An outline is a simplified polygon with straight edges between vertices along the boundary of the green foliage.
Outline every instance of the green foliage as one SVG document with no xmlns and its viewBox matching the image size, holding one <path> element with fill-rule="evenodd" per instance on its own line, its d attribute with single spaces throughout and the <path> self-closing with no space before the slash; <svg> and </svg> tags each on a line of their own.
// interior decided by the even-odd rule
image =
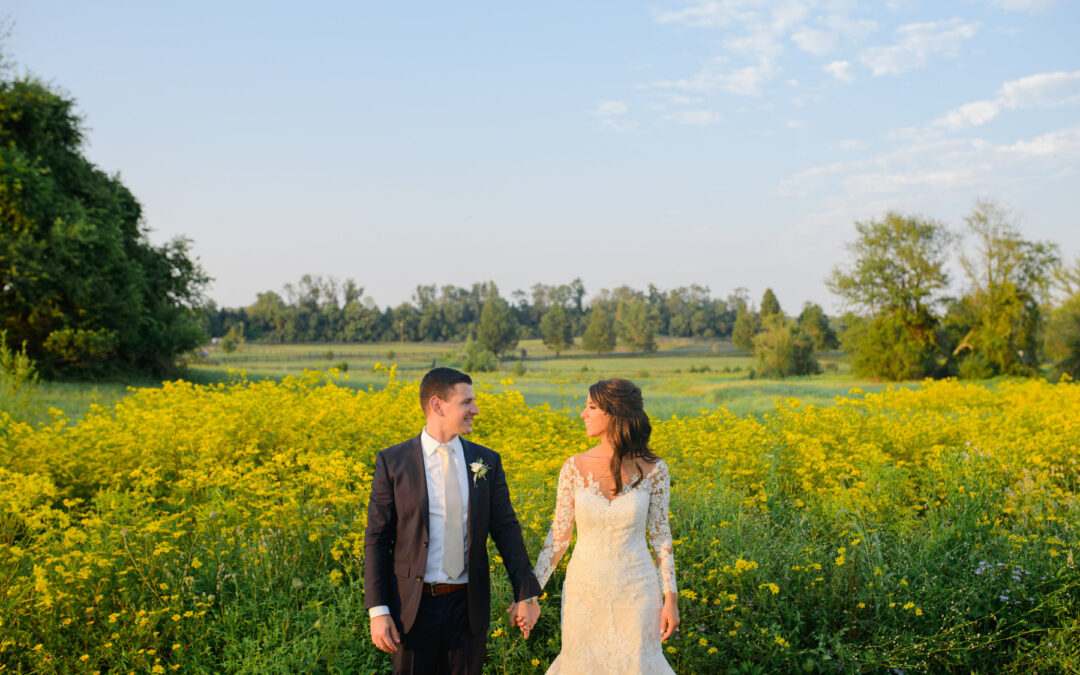
<svg viewBox="0 0 1080 675">
<path fill-rule="evenodd" d="M 487 350 L 496 355 L 502 354 L 515 348 L 518 342 L 519 336 L 518 324 L 511 311 L 509 304 L 499 296 L 496 289 L 485 300 L 480 315 L 480 322 L 477 331 L 477 339 Z"/>
<path fill-rule="evenodd" d="M 523 376 L 527 373 L 527 369 L 524 365 L 523 361 L 519 360 L 515 362 L 513 367 L 511 371 L 513 375 L 519 377 Z"/>
<path fill-rule="evenodd" d="M 753 338 L 753 351 L 758 360 L 760 374 L 766 377 L 780 377 L 817 374 L 821 372 L 820 366 L 813 355 L 814 347 L 812 338 L 796 323 L 785 318 L 777 313 L 765 317 L 762 331 Z"/>
<path fill-rule="evenodd" d="M 614 350 L 616 343 L 616 335 L 613 317 L 602 307 L 596 307 L 590 313 L 588 325 L 583 336 L 582 343 L 585 350 L 597 353 L 607 353 Z"/>
<path fill-rule="evenodd" d="M 32 78 L 0 82 L 0 217 L 5 226 L 0 231 L 0 328 L 8 330 L 13 342 L 27 344 L 27 353 L 41 364 L 44 374 L 81 368 L 100 354 L 101 341 L 80 337 L 79 330 L 101 337 L 114 336 L 116 349 L 106 350 L 109 364 L 115 368 L 160 371 L 168 367 L 174 357 L 197 346 L 204 339 L 192 307 L 199 302 L 207 277 L 188 254 L 188 241 L 179 239 L 158 247 L 148 242 L 138 201 L 119 180 L 100 171 L 81 154 L 82 136 L 74 102 Z M 46 349 L 45 343 L 55 333 L 53 344 L 59 351 Z"/>
<path fill-rule="evenodd" d="M 761 330 L 762 325 L 760 316 L 748 308 L 742 308 L 737 314 L 734 325 L 732 335 L 732 341 L 734 346 L 740 349 L 748 350 L 752 352 L 754 346 L 753 341 L 754 336 Z"/>
<path fill-rule="evenodd" d="M 837 349 L 839 345 L 838 338 L 822 308 L 815 303 L 807 302 L 798 318 L 798 326 L 813 338 L 815 350 L 821 351 Z"/>
<path fill-rule="evenodd" d="M 623 301 L 618 304 L 615 321 L 619 336 L 633 349 L 641 351 L 656 351 L 655 335 L 657 326 L 658 318 L 656 313 L 644 299 L 634 297 Z"/>
<path fill-rule="evenodd" d="M 842 338 L 843 346 L 852 358 L 853 370 L 862 376 L 892 379 L 921 378 L 938 372 L 936 330 L 940 321 L 932 310 L 949 281 L 945 268 L 946 250 L 952 238 L 944 226 L 936 222 L 889 212 L 882 221 L 856 222 L 858 238 L 847 246 L 855 258 L 850 269 L 836 267 L 826 282 L 830 289 L 855 309 L 844 318 L 847 328 Z"/>
<path fill-rule="evenodd" d="M 1059 270 L 1058 281 L 1065 295 L 1064 301 L 1050 312 L 1047 328 L 1046 353 L 1058 372 L 1067 374 L 1074 379 L 1080 379 L 1080 257 L 1070 267 Z"/>
<path fill-rule="evenodd" d="M 763 295 L 759 313 L 763 320 L 770 316 L 777 315 L 781 315 L 782 311 L 779 302 L 771 288 L 767 288 Z"/>
<path fill-rule="evenodd" d="M 563 307 L 555 303 L 544 315 L 540 324 L 541 334 L 544 344 L 558 355 L 573 344 L 572 325 Z"/>
<path fill-rule="evenodd" d="M 43 349 L 53 363 L 58 363 L 64 371 L 87 373 L 99 370 L 110 359 L 114 357 L 117 346 L 117 336 L 115 332 L 103 329 L 91 330 L 65 328 L 51 332 L 43 344 Z"/>
<path fill-rule="evenodd" d="M 222 351 L 228 354 L 239 350 L 243 344 L 245 338 L 243 334 L 242 324 L 238 324 L 232 326 L 223 338 L 221 338 L 219 345 Z M 330 357 L 332 359 L 332 351 Z"/>
<path fill-rule="evenodd" d="M 0 330 L 0 387 L 10 393 L 17 394 L 26 387 L 31 387 L 37 383 L 38 377 L 35 363 L 27 354 L 25 341 L 21 346 L 20 350 L 16 351 L 7 345 L 7 330 Z"/>
<path fill-rule="evenodd" d="M 870 319 L 851 314 L 844 316 L 845 329 L 842 335 L 842 344 L 851 359 L 852 371 L 856 376 L 892 380 L 920 379 L 935 374 L 939 368 L 936 335 L 932 328 L 934 322 L 930 316 L 915 317 L 916 321 L 914 325 L 905 322 L 905 316 L 899 312 Z"/>
<path fill-rule="evenodd" d="M 484 344 L 470 337 L 466 342 L 465 346 L 464 359 L 462 363 L 462 369 L 467 372 L 488 372 L 496 370 L 497 366 L 497 360 L 495 354 L 486 348 Z"/>
<path fill-rule="evenodd" d="M 1041 307 L 1047 298 L 1054 268 L 1060 263 L 1057 244 L 1025 241 L 1010 222 L 1008 212 L 995 202 L 980 200 L 965 220 L 968 230 L 975 241 L 975 250 L 960 256 L 961 263 L 969 279 L 970 287 L 962 306 L 970 311 L 967 322 L 970 328 L 953 353 L 959 354 L 967 351 L 981 355 L 995 374 L 1031 374 L 1041 361 L 1044 325 Z"/>
</svg>

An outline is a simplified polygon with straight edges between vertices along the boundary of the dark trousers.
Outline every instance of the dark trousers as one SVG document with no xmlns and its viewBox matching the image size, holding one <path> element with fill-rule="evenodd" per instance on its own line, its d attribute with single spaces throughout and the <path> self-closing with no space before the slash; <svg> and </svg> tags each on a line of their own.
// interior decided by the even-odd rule
<svg viewBox="0 0 1080 675">
<path fill-rule="evenodd" d="M 401 649 L 391 656 L 394 675 L 480 675 L 486 653 L 486 634 L 475 635 L 469 631 L 467 590 L 462 590 L 439 596 L 422 595 L 416 619 L 410 631 L 403 635 Z"/>
</svg>

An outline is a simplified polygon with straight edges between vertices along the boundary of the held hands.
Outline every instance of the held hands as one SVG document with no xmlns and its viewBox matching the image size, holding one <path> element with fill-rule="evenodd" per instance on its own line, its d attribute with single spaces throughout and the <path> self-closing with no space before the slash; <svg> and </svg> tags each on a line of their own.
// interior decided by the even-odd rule
<svg viewBox="0 0 1080 675">
<path fill-rule="evenodd" d="M 676 631 L 680 621 L 677 603 L 677 596 L 673 593 L 665 593 L 665 599 L 661 614 L 661 641 L 666 640 Z"/>
<path fill-rule="evenodd" d="M 528 639 L 531 631 L 537 621 L 540 614 L 540 608 L 539 603 L 520 601 L 511 604 L 507 611 L 510 616 L 511 622 L 519 627 L 525 639 Z"/>
<path fill-rule="evenodd" d="M 385 614 L 371 619 L 371 637 L 375 646 L 382 651 L 389 653 L 396 653 L 400 647 L 400 636 L 393 620 L 389 614 Z"/>
</svg>

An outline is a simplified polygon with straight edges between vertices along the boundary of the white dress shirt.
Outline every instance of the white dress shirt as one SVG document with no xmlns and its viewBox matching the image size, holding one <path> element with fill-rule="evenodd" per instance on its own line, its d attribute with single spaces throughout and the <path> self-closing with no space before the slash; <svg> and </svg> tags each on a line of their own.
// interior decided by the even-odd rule
<svg viewBox="0 0 1080 675">
<path fill-rule="evenodd" d="M 468 518 L 469 502 L 468 473 L 460 437 L 456 436 L 447 443 L 455 458 L 462 499 L 462 534 L 465 539 L 464 546 L 466 567 L 460 576 L 454 579 L 449 578 L 443 569 L 445 520 L 446 512 L 443 467 L 443 460 L 438 451 L 439 442 L 427 433 L 426 426 L 420 436 L 428 494 L 429 524 L 428 553 L 424 579 L 425 583 L 467 583 L 468 577 L 467 563 L 468 557 Z M 370 618 L 390 613 L 388 606 L 383 605 L 369 608 Z"/>
</svg>

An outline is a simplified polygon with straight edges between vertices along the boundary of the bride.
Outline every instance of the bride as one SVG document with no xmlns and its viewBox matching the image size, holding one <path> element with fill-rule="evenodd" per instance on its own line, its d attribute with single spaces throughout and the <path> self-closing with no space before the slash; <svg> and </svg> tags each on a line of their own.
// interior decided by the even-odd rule
<svg viewBox="0 0 1080 675">
<path fill-rule="evenodd" d="M 557 673 L 674 673 L 663 657 L 661 642 L 669 637 L 679 624 L 672 538 L 668 522 L 670 480 L 666 464 L 647 448 L 652 427 L 644 410 L 641 389 L 625 379 L 607 379 L 592 385 L 582 414 L 588 437 L 600 439 L 598 445 L 565 461 L 559 475 L 554 520 L 533 570 L 542 588 L 568 548 L 575 520 L 579 535 L 565 575 L 561 615 L 561 652 L 546 673 Z M 532 628 L 522 616 L 516 620 L 524 631 Z"/>
</svg>

